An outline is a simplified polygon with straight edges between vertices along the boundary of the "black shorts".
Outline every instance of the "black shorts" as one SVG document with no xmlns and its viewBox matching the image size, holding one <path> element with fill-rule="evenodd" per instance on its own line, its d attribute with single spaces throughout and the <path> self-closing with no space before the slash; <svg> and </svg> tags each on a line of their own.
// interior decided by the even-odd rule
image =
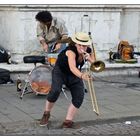
<svg viewBox="0 0 140 140">
<path fill-rule="evenodd" d="M 52 86 L 51 90 L 47 96 L 47 100 L 50 102 L 55 102 L 58 98 L 60 94 L 62 89 L 62 85 L 65 84 L 69 89 L 71 93 L 72 99 L 72 104 L 77 108 L 79 108 L 81 105 L 83 101 L 84 97 L 84 85 L 82 79 L 81 79 L 76 76 L 72 74 L 66 74 L 61 71 L 59 67 L 60 66 L 55 65 L 55 66 L 52 72 Z"/>
</svg>

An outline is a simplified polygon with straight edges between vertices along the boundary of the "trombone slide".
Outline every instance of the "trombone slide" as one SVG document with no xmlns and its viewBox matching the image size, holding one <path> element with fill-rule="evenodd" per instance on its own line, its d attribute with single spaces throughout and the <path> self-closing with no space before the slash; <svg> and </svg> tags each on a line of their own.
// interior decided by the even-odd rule
<svg viewBox="0 0 140 140">
<path fill-rule="evenodd" d="M 91 99 L 93 110 L 96 114 L 97 115 L 99 115 L 99 110 L 98 106 L 95 92 L 93 83 L 92 79 L 88 79 L 87 81 L 88 85 L 88 89 Z M 87 61 L 88 65 L 88 69 L 86 69 L 86 73 L 87 71 L 91 77 L 91 71 L 89 65 L 89 64 Z"/>
<path fill-rule="evenodd" d="M 88 86 L 89 92 L 91 99 L 93 110 L 98 116 L 99 114 L 99 110 L 96 97 L 93 83 L 92 79 L 88 79 L 87 83 L 88 81 Z"/>
</svg>

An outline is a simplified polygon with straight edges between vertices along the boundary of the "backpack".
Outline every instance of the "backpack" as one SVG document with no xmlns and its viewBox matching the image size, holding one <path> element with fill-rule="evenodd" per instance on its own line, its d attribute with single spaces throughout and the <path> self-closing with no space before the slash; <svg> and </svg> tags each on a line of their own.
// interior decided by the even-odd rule
<svg viewBox="0 0 140 140">
<path fill-rule="evenodd" d="M 128 41 L 120 41 L 119 45 L 118 46 L 118 52 L 120 59 L 125 60 L 126 61 L 134 58 L 133 55 L 134 50 L 134 46 L 129 44 Z"/>
<path fill-rule="evenodd" d="M 10 71 L 5 69 L 0 68 L 0 84 L 7 84 L 9 82 L 13 82 L 10 78 Z"/>
<path fill-rule="evenodd" d="M 0 47 L 0 63 L 7 62 L 8 62 L 9 58 L 9 56 L 7 52 L 4 48 Z"/>
</svg>

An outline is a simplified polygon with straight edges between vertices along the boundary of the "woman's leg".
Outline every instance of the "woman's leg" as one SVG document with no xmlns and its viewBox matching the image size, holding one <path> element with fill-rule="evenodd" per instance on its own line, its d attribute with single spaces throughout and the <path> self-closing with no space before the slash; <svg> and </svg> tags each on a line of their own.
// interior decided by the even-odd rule
<svg viewBox="0 0 140 140">
<path fill-rule="evenodd" d="M 67 128 L 72 127 L 73 123 L 73 120 L 75 116 L 83 101 L 84 97 L 84 86 L 82 80 L 77 77 L 73 77 L 75 78 L 70 78 L 69 87 L 71 92 L 72 98 L 72 102 L 69 107 L 67 113 L 65 120 L 63 124 L 63 127 Z"/>
<path fill-rule="evenodd" d="M 45 107 L 45 111 L 50 112 L 51 112 L 52 107 L 53 109 L 54 103 L 55 102 L 49 102 L 47 99 Z"/>
<path fill-rule="evenodd" d="M 78 109 L 71 103 L 68 109 L 66 117 L 66 120 L 73 120 L 74 117 Z"/>
<path fill-rule="evenodd" d="M 62 125 L 63 128 L 69 128 L 73 127 L 73 121 L 72 121 L 78 109 L 79 108 L 77 108 L 71 103 L 68 109 L 67 114 L 65 120 Z"/>
<path fill-rule="evenodd" d="M 48 121 L 50 117 L 50 113 L 53 107 L 55 102 L 58 98 L 60 94 L 63 82 L 63 80 L 61 76 L 60 77 L 61 73 L 61 71 L 57 68 L 59 67 L 55 67 L 53 71 L 52 72 L 52 85 L 51 90 L 47 96 L 47 99 L 44 112 L 43 116 L 40 122 L 40 126 L 44 126 L 48 124 Z"/>
</svg>

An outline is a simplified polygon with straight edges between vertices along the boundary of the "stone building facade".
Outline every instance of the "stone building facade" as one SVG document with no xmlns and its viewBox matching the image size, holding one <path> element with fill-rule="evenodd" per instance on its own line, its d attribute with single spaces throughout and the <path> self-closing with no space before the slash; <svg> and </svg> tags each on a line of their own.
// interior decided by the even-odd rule
<svg viewBox="0 0 140 140">
<path fill-rule="evenodd" d="M 11 51 L 13 60 L 19 62 L 23 62 L 23 56 L 34 54 L 39 54 L 42 50 L 37 39 L 36 34 L 36 23 L 35 16 L 39 11 L 44 10 L 49 10 L 52 14 L 52 15 L 60 18 L 64 20 L 69 32 L 69 36 L 78 31 L 91 32 L 92 38 L 96 53 L 97 59 L 101 59 L 104 60 L 108 59 L 108 54 L 110 49 L 117 50 L 117 46 L 120 40 L 128 40 L 132 44 L 136 46 L 135 50 L 140 51 L 140 5 L 58 5 L 52 4 L 54 5 L 0 5 L 0 46 Z"/>
</svg>

